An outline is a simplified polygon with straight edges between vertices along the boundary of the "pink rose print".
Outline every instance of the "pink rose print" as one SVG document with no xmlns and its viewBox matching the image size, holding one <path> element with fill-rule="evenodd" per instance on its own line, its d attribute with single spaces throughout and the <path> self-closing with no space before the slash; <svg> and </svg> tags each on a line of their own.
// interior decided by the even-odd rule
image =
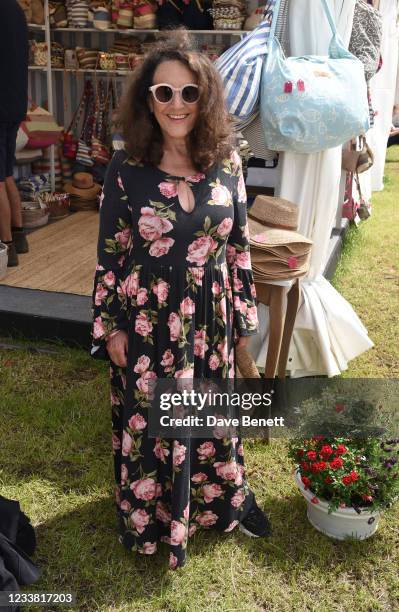
<svg viewBox="0 0 399 612">
<path fill-rule="evenodd" d="M 165 448 L 163 448 L 160 442 L 160 438 L 156 438 L 156 442 L 153 450 L 156 457 L 162 461 L 165 462 L 167 457 L 170 453 L 169 449 Z"/>
<path fill-rule="evenodd" d="M 161 279 L 158 283 L 153 286 L 153 291 L 156 296 L 157 296 L 158 302 L 158 303 L 162 303 L 167 301 L 169 289 L 169 284 L 166 282 L 162 280 Z"/>
<path fill-rule="evenodd" d="M 150 364 L 150 359 L 149 357 L 145 355 L 141 355 L 138 359 L 136 364 L 134 367 L 134 372 L 141 374 L 145 372 L 148 368 Z"/>
<path fill-rule="evenodd" d="M 256 327 L 258 323 L 257 308 L 256 306 L 252 306 L 250 307 L 249 307 L 246 314 L 248 322 L 250 325 Z"/>
<path fill-rule="evenodd" d="M 118 450 L 121 446 L 121 442 L 117 435 L 113 433 L 112 434 L 112 446 L 113 450 Z"/>
<path fill-rule="evenodd" d="M 99 208 L 101 209 L 105 195 L 103 191 L 102 191 L 99 197 Z"/>
<path fill-rule="evenodd" d="M 121 510 L 122 510 L 125 512 L 129 512 L 131 508 L 131 504 L 126 500 L 122 500 L 124 501 L 121 501 L 120 506 Z"/>
<path fill-rule="evenodd" d="M 236 171 L 241 167 L 242 161 L 241 163 L 241 158 L 237 151 L 234 149 L 233 149 L 230 156 L 230 161 L 233 162 L 234 166 L 234 170 Z"/>
<path fill-rule="evenodd" d="M 178 379 L 188 379 L 193 378 L 194 372 L 193 368 L 185 368 L 187 369 L 182 369 L 175 372 L 175 378 Z"/>
<path fill-rule="evenodd" d="M 250 285 L 250 289 L 252 297 L 253 297 L 255 300 L 257 296 L 256 292 L 256 288 L 254 283 L 251 283 Z"/>
<path fill-rule="evenodd" d="M 237 526 L 239 522 L 238 520 L 233 520 L 229 525 L 224 531 L 225 532 L 230 532 Z"/>
<path fill-rule="evenodd" d="M 233 246 L 229 244 L 227 244 L 226 249 L 226 256 L 227 262 L 229 265 L 233 265 L 235 261 L 236 253 L 236 248 Z"/>
<path fill-rule="evenodd" d="M 233 224 L 233 219 L 229 217 L 226 217 L 219 225 L 217 229 L 217 232 L 219 236 L 224 237 L 230 234 Z"/>
<path fill-rule="evenodd" d="M 165 524 L 167 524 L 171 523 L 171 515 L 169 511 L 167 509 L 164 503 L 160 501 L 158 501 L 156 505 L 156 518 Z"/>
<path fill-rule="evenodd" d="M 137 272 L 134 272 L 127 277 L 121 284 L 121 289 L 123 294 L 124 294 L 128 297 L 133 297 L 137 294 L 139 286 L 139 277 Z"/>
<path fill-rule="evenodd" d="M 212 285 L 212 291 L 213 295 L 217 296 L 220 295 L 221 291 L 221 287 L 219 283 L 216 281 L 214 281 Z"/>
<path fill-rule="evenodd" d="M 103 271 L 105 270 L 103 266 L 97 263 L 95 269 L 97 271 Z"/>
<path fill-rule="evenodd" d="M 165 197 L 170 198 L 177 196 L 177 187 L 176 183 L 168 182 L 161 182 L 158 186 L 160 190 L 160 191 Z"/>
<path fill-rule="evenodd" d="M 170 569 L 176 569 L 178 562 L 178 560 L 176 556 L 171 553 L 170 554 L 169 561 L 169 565 Z"/>
<path fill-rule="evenodd" d="M 125 484 L 128 478 L 128 470 L 126 465 L 122 463 L 121 468 L 121 484 Z"/>
<path fill-rule="evenodd" d="M 196 330 L 194 336 L 194 355 L 200 358 L 204 359 L 205 353 L 209 348 L 206 342 L 206 334 L 205 330 Z"/>
<path fill-rule="evenodd" d="M 146 313 L 144 312 L 140 312 L 137 316 L 135 322 L 135 332 L 143 336 L 148 336 L 151 332 L 153 328 L 152 324 L 149 320 Z"/>
<path fill-rule="evenodd" d="M 223 363 L 227 363 L 228 361 L 228 355 L 227 338 L 225 337 L 222 342 L 220 342 L 217 346 L 217 351 L 218 349 L 220 355 L 223 362 Z"/>
<path fill-rule="evenodd" d="M 130 520 L 133 527 L 139 534 L 143 533 L 145 529 L 149 522 L 150 518 L 149 514 L 143 509 L 136 509 L 130 516 Z"/>
<path fill-rule="evenodd" d="M 172 367 L 174 360 L 174 356 L 170 349 L 167 349 L 164 353 L 162 357 L 161 365 L 164 367 L 164 372 L 168 372 L 172 371 Z"/>
<path fill-rule="evenodd" d="M 212 484 L 207 484 L 203 486 L 203 490 L 204 498 L 205 503 L 210 503 L 212 502 L 214 498 L 221 496 L 223 494 L 223 490 L 219 484 L 211 483 Z"/>
<path fill-rule="evenodd" d="M 218 462 L 214 463 L 214 467 L 216 470 L 216 474 L 221 478 L 225 480 L 230 480 L 235 481 L 238 471 L 237 464 L 234 460 L 229 462 Z"/>
<path fill-rule="evenodd" d="M 182 324 L 180 318 L 178 314 L 174 312 L 169 313 L 168 321 L 167 325 L 168 324 L 170 331 L 170 340 L 173 341 L 177 341 L 179 338 L 181 331 Z"/>
<path fill-rule="evenodd" d="M 239 307 L 240 313 L 244 315 L 246 314 L 248 310 L 248 306 L 246 302 L 242 300 L 239 300 Z"/>
<path fill-rule="evenodd" d="M 191 480 L 196 483 L 200 483 L 206 481 L 207 479 L 207 475 L 204 473 L 200 472 L 195 474 L 191 477 Z"/>
<path fill-rule="evenodd" d="M 183 512 L 183 516 L 185 520 L 188 520 L 189 518 L 189 513 L 190 507 L 189 509 L 189 504 L 187 504 L 187 506 L 185 508 Z"/>
<path fill-rule="evenodd" d="M 157 376 L 155 372 L 149 371 L 145 371 L 141 376 L 136 382 L 136 385 L 141 392 L 145 394 L 149 394 L 149 381 L 158 379 L 157 378 Z"/>
<path fill-rule="evenodd" d="M 239 276 L 234 276 L 233 282 L 233 286 L 235 291 L 239 291 L 243 288 L 243 284 L 241 280 L 237 277 Z"/>
<path fill-rule="evenodd" d="M 182 464 L 185 459 L 186 451 L 186 447 L 177 441 L 174 442 L 173 453 L 173 464 L 174 466 L 178 466 Z"/>
<path fill-rule="evenodd" d="M 171 523 L 171 545 L 175 545 L 175 546 L 179 545 L 184 541 L 186 534 L 186 529 L 185 525 L 178 521 L 174 520 Z"/>
<path fill-rule="evenodd" d="M 139 288 L 137 295 L 137 305 L 141 306 L 142 305 L 148 300 L 148 293 L 146 288 Z"/>
<path fill-rule="evenodd" d="M 226 301 L 226 299 L 224 296 L 221 301 L 219 303 L 219 307 L 222 319 L 225 323 L 227 320 Z"/>
<path fill-rule="evenodd" d="M 197 515 L 196 519 L 199 524 L 204 527 L 209 527 L 215 524 L 218 518 L 218 516 L 211 511 L 208 510 L 201 513 L 201 514 Z"/>
<path fill-rule="evenodd" d="M 125 249 L 128 247 L 130 236 L 131 238 L 131 231 L 130 227 L 126 227 L 128 228 L 125 228 L 121 231 L 115 234 L 115 238 L 118 242 L 121 247 L 121 248 Z"/>
<path fill-rule="evenodd" d="M 212 204 L 222 206 L 230 206 L 232 201 L 230 192 L 227 187 L 221 184 L 219 184 L 212 189 L 211 196 L 212 200 Z"/>
<path fill-rule="evenodd" d="M 201 173 L 197 173 L 197 174 L 187 177 L 186 176 L 186 181 L 193 183 L 195 183 L 199 182 L 205 178 L 205 174 Z M 187 2 L 186 2 L 187 4 L 189 3 Z"/>
<path fill-rule="evenodd" d="M 208 441 L 202 444 L 197 448 L 197 452 L 199 456 L 199 460 L 205 460 L 209 458 L 214 456 L 216 452 L 216 450 L 214 446 L 214 442 Z"/>
<path fill-rule="evenodd" d="M 160 238 L 165 233 L 169 232 L 173 227 L 172 223 L 167 219 L 165 219 L 157 215 L 154 209 L 150 207 L 142 207 L 140 211 L 141 213 L 138 224 L 140 235 L 147 241 L 154 241 Z"/>
<path fill-rule="evenodd" d="M 122 454 L 123 456 L 127 456 L 130 454 L 132 445 L 132 439 L 130 435 L 125 431 L 123 431 L 122 450 Z"/>
<path fill-rule="evenodd" d="M 192 537 L 197 530 L 197 526 L 195 525 L 191 525 L 189 528 L 188 532 L 188 536 L 191 537 Z"/>
<path fill-rule="evenodd" d="M 196 263 L 199 267 L 200 266 L 204 265 L 208 259 L 211 253 L 217 249 L 217 242 L 210 236 L 205 235 L 198 238 L 189 245 L 188 250 L 188 254 L 185 259 L 192 263 Z"/>
<path fill-rule="evenodd" d="M 202 279 L 204 275 L 205 272 L 203 268 L 193 268 L 191 267 L 187 269 L 190 271 L 193 276 L 195 282 L 197 286 L 202 286 Z"/>
<path fill-rule="evenodd" d="M 245 499 L 245 494 L 243 490 L 244 489 L 239 489 L 234 495 L 231 500 L 231 505 L 236 508 L 238 508 L 241 506 Z"/>
<path fill-rule="evenodd" d="M 118 506 L 120 506 L 121 501 L 120 488 L 118 485 L 115 488 L 114 492 L 115 494 L 115 499 Z"/>
<path fill-rule="evenodd" d="M 246 188 L 244 178 L 242 174 L 240 174 L 238 181 L 237 187 L 238 201 L 242 203 L 245 203 L 247 199 Z"/>
<path fill-rule="evenodd" d="M 151 478 L 147 478 L 143 479 L 137 480 L 130 484 L 130 488 L 137 499 L 141 499 L 146 501 L 150 500 L 154 498 L 156 494 L 156 482 Z"/>
<path fill-rule="evenodd" d="M 151 244 L 149 251 L 150 256 L 159 257 L 166 255 L 175 242 L 173 238 L 163 238 L 157 240 Z"/>
<path fill-rule="evenodd" d="M 236 255 L 236 266 L 241 269 L 251 269 L 251 260 L 249 251 L 243 251 L 245 252 L 241 252 Z"/>
<path fill-rule="evenodd" d="M 215 370 L 219 367 L 220 363 L 219 357 L 214 353 L 209 357 L 208 364 L 211 370 Z"/>
<path fill-rule="evenodd" d="M 140 431 L 146 428 L 147 423 L 143 416 L 139 414 L 135 414 L 129 419 L 128 424 L 130 428 L 134 431 Z"/>
<path fill-rule="evenodd" d="M 104 326 L 102 322 L 101 316 L 99 316 L 94 320 L 93 331 L 93 338 L 96 339 L 100 338 L 104 335 L 105 331 Z"/>
<path fill-rule="evenodd" d="M 100 306 L 102 302 L 103 299 L 107 297 L 108 293 L 107 289 L 104 287 L 99 283 L 96 288 L 95 299 L 95 305 Z"/>
<path fill-rule="evenodd" d="M 185 316 L 191 316 L 195 311 L 195 305 L 193 301 L 190 297 L 185 297 L 180 304 L 180 309 L 184 317 Z"/>
<path fill-rule="evenodd" d="M 238 447 L 237 452 L 239 456 L 244 456 L 244 449 L 242 444 L 241 443 Z"/>
<path fill-rule="evenodd" d="M 142 549 L 144 554 L 146 554 L 150 555 L 155 553 L 157 549 L 156 543 L 154 542 L 145 542 Z"/>
<path fill-rule="evenodd" d="M 244 466 L 240 464 L 237 464 L 237 474 L 235 480 L 235 485 L 239 486 L 242 485 L 243 481 L 244 470 Z"/>
</svg>

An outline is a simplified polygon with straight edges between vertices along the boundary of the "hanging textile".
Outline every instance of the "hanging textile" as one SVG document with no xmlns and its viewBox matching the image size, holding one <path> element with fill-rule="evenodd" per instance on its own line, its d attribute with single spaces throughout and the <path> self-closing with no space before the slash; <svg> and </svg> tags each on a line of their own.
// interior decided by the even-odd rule
<svg viewBox="0 0 399 612">
<path fill-rule="evenodd" d="M 289 355 L 288 366 L 291 376 L 295 377 L 326 374 L 330 376 L 337 375 L 348 367 L 348 362 L 373 346 L 365 328 L 350 305 L 322 275 L 328 254 L 329 240 L 336 216 L 338 203 L 338 194 L 341 175 L 341 146 L 323 152 L 309 155 L 287 153 L 280 155 L 281 173 L 281 185 L 278 195 L 299 205 L 299 232 L 314 241 L 309 274 L 302 282 L 303 302 L 298 313 Z M 329 25 L 324 16 L 321 5 L 313 0 L 296 0 L 290 4 L 288 24 L 291 54 L 298 56 L 311 53 L 319 55 L 326 54 L 329 40 Z M 329 6 L 334 16 L 339 34 L 347 46 L 351 33 L 355 0 L 329 0 Z M 268 328 L 268 314 L 266 309 L 259 306 L 260 328 L 266 332 L 251 340 L 250 348 L 259 366 L 264 366 L 267 348 Z"/>
</svg>

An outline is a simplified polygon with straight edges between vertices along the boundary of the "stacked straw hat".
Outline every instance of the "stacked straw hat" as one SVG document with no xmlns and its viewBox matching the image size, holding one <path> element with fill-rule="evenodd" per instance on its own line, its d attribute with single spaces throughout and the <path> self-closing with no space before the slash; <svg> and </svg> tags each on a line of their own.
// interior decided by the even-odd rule
<svg viewBox="0 0 399 612">
<path fill-rule="evenodd" d="M 303 276 L 307 273 L 309 266 L 312 241 L 297 232 L 298 220 L 298 206 L 282 198 L 258 195 L 248 213 L 252 267 L 255 282 L 259 283 L 280 280 L 288 280 Z"/>
<path fill-rule="evenodd" d="M 96 210 L 98 206 L 98 201 L 97 196 L 101 190 L 101 186 L 93 181 L 93 177 L 90 173 L 82 172 L 76 172 L 73 177 L 72 182 L 68 182 L 64 184 L 64 191 L 70 195 L 71 211 Z"/>
</svg>

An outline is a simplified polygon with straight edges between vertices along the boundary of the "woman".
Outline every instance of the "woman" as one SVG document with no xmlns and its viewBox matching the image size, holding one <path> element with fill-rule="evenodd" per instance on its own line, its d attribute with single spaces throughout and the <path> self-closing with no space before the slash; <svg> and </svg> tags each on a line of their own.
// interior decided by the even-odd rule
<svg viewBox="0 0 399 612">
<path fill-rule="evenodd" d="M 257 333 L 255 294 L 250 263 L 246 210 L 246 196 L 239 155 L 232 150 L 229 123 L 224 107 L 222 86 L 215 68 L 205 56 L 191 50 L 185 33 L 164 42 L 148 55 L 134 75 L 120 112 L 127 150 L 115 153 L 108 169 L 101 200 L 98 260 L 93 297 L 94 305 L 93 353 L 106 346 L 111 363 L 111 392 L 116 493 L 122 543 L 128 548 L 146 554 L 154 554 L 159 540 L 169 543 L 171 569 L 184 564 L 188 536 L 203 526 L 229 532 L 237 525 L 247 534 L 258 537 L 269 534 L 269 522 L 256 504 L 245 478 L 242 446 L 239 440 L 192 440 L 148 439 L 147 430 L 148 383 L 159 378 L 234 378 L 234 340 L 245 346 L 248 336 Z"/>
</svg>

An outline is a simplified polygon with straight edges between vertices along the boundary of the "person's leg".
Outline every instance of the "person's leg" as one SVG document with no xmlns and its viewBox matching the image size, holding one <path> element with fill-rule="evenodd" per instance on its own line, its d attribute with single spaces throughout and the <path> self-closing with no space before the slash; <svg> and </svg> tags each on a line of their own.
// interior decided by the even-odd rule
<svg viewBox="0 0 399 612">
<path fill-rule="evenodd" d="M 17 124 L 11 124 L 8 129 L 7 138 L 6 163 L 6 177 L 5 182 L 11 213 L 11 227 L 12 237 L 17 253 L 27 253 L 29 249 L 25 233 L 22 226 L 22 213 L 21 198 L 13 177 L 13 171 L 15 156 L 16 141 L 19 125 Z"/>
<path fill-rule="evenodd" d="M 3 123 L 0 123 L 0 240 L 3 242 L 9 242 L 12 240 L 11 231 L 11 211 L 6 188 L 5 182 L 7 171 L 6 165 L 7 155 L 7 125 Z"/>
</svg>

